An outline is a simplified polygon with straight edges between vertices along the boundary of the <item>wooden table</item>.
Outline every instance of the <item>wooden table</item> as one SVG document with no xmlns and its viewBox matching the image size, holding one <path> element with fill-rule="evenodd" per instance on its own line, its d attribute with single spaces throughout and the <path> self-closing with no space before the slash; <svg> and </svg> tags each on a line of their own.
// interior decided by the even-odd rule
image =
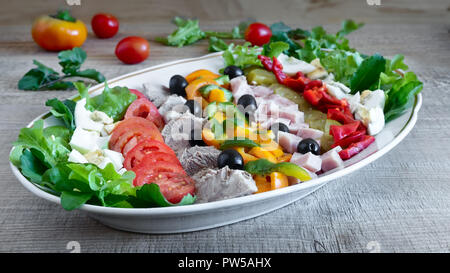
<svg viewBox="0 0 450 273">
<path fill-rule="evenodd" d="M 0 252 L 69 252 L 66 247 L 69 241 L 79 241 L 82 252 L 335 252 L 367 252 L 378 249 L 382 252 L 450 252 L 450 73 L 450 7 L 448 1 L 381 1 L 381 6 L 369 5 L 364 1 L 323 0 L 299 1 L 160 1 L 95 1 L 81 0 L 81 6 L 72 6 L 73 14 L 88 23 L 95 12 L 110 12 L 118 16 L 122 25 L 118 36 L 107 40 L 96 39 L 91 33 L 83 47 L 89 55 L 84 67 L 98 69 L 110 78 L 146 67 L 181 58 L 199 56 L 207 53 L 207 44 L 203 43 L 181 49 L 162 46 L 153 41 L 156 36 L 169 34 L 174 27 L 168 23 L 175 14 L 199 18 L 203 29 L 227 30 L 245 18 L 255 18 L 266 23 L 271 23 L 281 20 L 293 26 L 309 27 L 320 24 L 335 32 L 343 19 L 350 18 L 367 23 L 363 29 L 350 35 L 351 45 L 366 53 L 378 52 L 389 57 L 397 53 L 404 54 L 407 62 L 424 83 L 424 102 L 416 127 L 404 141 L 381 159 L 353 174 L 330 183 L 313 194 L 293 204 L 264 216 L 227 226 L 199 232 L 171 235 L 144 235 L 117 231 L 106 227 L 89 218 L 80 211 L 66 212 L 59 206 L 35 197 L 21 186 L 9 169 L 8 153 L 21 128 L 33 118 L 46 110 L 45 101 L 52 97 L 65 98 L 73 95 L 74 91 L 30 92 L 17 90 L 17 82 L 26 71 L 32 67 L 32 58 L 57 68 L 56 53 L 44 52 L 33 43 L 30 34 L 32 19 L 41 14 L 53 13 L 56 9 L 67 7 L 63 1 L 2 1 L 0 13 L 0 136 L 0 175 Z M 115 44 L 122 38 L 129 35 L 139 35 L 149 39 L 151 44 L 151 57 L 143 63 L 131 66 L 121 64 L 113 54 Z"/>
</svg>

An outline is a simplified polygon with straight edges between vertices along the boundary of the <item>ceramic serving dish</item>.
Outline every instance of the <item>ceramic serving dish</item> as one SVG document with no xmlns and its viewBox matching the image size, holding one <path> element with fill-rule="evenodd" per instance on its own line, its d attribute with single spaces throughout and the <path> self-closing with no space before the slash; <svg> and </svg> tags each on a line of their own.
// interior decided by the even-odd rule
<svg viewBox="0 0 450 273">
<path fill-rule="evenodd" d="M 422 103 L 422 97 L 419 93 L 415 99 L 414 106 L 397 119 L 387 123 L 383 131 L 376 136 L 376 141 L 363 151 L 349 160 L 345 161 L 345 168 L 329 172 L 316 179 L 299 184 L 268 192 L 220 201 L 176 207 L 154 208 L 115 208 L 90 205 L 83 205 L 80 209 L 93 218 L 106 225 L 121 230 L 144 233 L 174 233 L 194 231 L 212 228 L 229 224 L 258 216 L 273 211 L 298 200 L 313 192 L 332 180 L 342 177 L 355 171 L 378 159 L 400 143 L 412 129 L 417 121 L 418 113 Z M 108 81 L 108 86 L 125 86 L 142 90 L 143 83 L 152 82 L 152 84 L 166 86 L 171 76 L 177 74 L 185 75 L 197 69 L 208 69 L 217 72 L 224 64 L 219 52 L 196 58 L 186 59 L 154 66 L 121 76 Z M 45 191 L 38 186 L 27 180 L 14 165 L 10 164 L 12 171 L 25 188 L 34 194 L 51 202 L 60 203 L 60 198 Z M 27 126 L 31 127 L 34 122 L 39 119 L 44 119 L 46 127 L 59 122 L 46 112 L 35 119 Z M 90 94 L 95 95 L 102 92 L 105 85 L 101 84 L 90 88 Z"/>
</svg>

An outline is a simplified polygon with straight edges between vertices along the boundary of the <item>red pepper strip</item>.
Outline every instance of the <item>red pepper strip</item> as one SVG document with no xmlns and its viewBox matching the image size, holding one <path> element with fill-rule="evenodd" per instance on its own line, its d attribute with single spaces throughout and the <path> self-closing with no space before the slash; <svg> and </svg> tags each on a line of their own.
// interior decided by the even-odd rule
<svg viewBox="0 0 450 273">
<path fill-rule="evenodd" d="M 267 56 L 259 55 L 258 58 L 261 62 L 266 70 L 272 71 L 276 77 L 278 82 L 297 91 L 301 92 L 305 89 L 305 85 L 309 82 L 309 79 L 302 74 L 304 73 L 298 72 L 294 77 L 290 77 L 283 72 L 283 67 L 276 57 L 273 57 L 272 60 Z"/>
<path fill-rule="evenodd" d="M 357 154 L 366 148 L 373 142 L 376 141 L 374 137 L 369 135 L 365 135 L 363 139 L 360 141 L 355 143 L 349 144 L 351 145 L 347 148 L 339 152 L 341 159 L 345 160 L 350 158 Z"/>
<path fill-rule="evenodd" d="M 315 87 L 322 87 L 323 84 L 322 81 L 318 80 L 315 80 L 308 82 L 305 87 L 305 90 L 313 89 Z"/>
<path fill-rule="evenodd" d="M 349 146 L 353 143 L 355 143 L 361 141 L 364 137 L 366 133 L 366 130 L 358 130 L 356 131 L 344 138 L 340 140 L 335 142 L 331 147 L 332 148 L 339 146 L 343 149 L 347 148 Z"/>
<path fill-rule="evenodd" d="M 359 121 L 354 121 L 356 122 L 349 123 L 342 125 L 331 125 L 330 128 L 330 133 L 333 137 L 335 142 L 337 142 L 348 136 L 353 133 L 356 132 L 359 127 L 361 122 Z"/>
<path fill-rule="evenodd" d="M 271 71 L 272 71 L 273 65 L 272 61 L 269 57 L 262 55 L 258 55 L 258 58 L 261 62 L 266 70 Z"/>
<path fill-rule="evenodd" d="M 329 108 L 327 112 L 327 118 L 330 119 L 335 120 L 341 123 L 346 124 L 354 122 L 355 120 L 352 115 L 347 115 L 338 109 L 337 108 L 333 109 Z"/>
<path fill-rule="evenodd" d="M 322 98 L 322 93 L 317 90 L 318 89 L 317 87 L 315 88 L 306 90 L 303 92 L 303 96 L 307 102 L 314 106 L 318 106 L 320 101 Z"/>
</svg>

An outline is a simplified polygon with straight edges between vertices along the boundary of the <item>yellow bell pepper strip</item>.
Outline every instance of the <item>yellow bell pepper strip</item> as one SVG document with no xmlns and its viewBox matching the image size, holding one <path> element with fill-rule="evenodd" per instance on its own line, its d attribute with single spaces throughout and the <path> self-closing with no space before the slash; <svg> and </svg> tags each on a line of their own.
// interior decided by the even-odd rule
<svg viewBox="0 0 450 273">
<path fill-rule="evenodd" d="M 221 143 L 217 138 L 216 140 L 214 133 L 208 128 L 203 128 L 202 133 L 202 138 L 206 145 L 211 146 L 215 146 L 213 147 L 219 148 Z"/>
<path fill-rule="evenodd" d="M 284 153 L 281 146 L 276 142 L 273 140 L 268 141 L 270 142 L 261 143 L 261 147 L 270 152 L 276 157 L 280 157 L 280 156 L 284 155 Z"/>
<path fill-rule="evenodd" d="M 200 79 L 209 80 L 213 80 L 221 77 L 220 76 L 220 75 L 214 73 L 208 70 L 204 69 L 199 69 L 201 70 L 197 70 L 191 73 L 185 77 L 186 81 L 189 83 L 193 82 L 195 80 Z"/>
<path fill-rule="evenodd" d="M 270 174 L 270 178 L 271 190 L 273 190 L 281 188 L 286 187 L 290 184 L 288 182 L 288 178 L 285 174 L 278 172 L 273 172 Z"/>
<path fill-rule="evenodd" d="M 251 155 L 246 152 L 244 147 L 233 147 L 233 149 L 234 149 L 240 153 L 244 161 L 244 164 L 248 163 L 248 162 L 257 160 L 259 159 L 252 155 Z"/>
<path fill-rule="evenodd" d="M 283 154 L 284 155 L 278 157 L 277 160 L 279 162 L 290 162 L 291 158 L 292 158 L 292 154 L 288 153 L 287 153 Z"/>
<path fill-rule="evenodd" d="M 214 89 L 209 92 L 208 101 L 211 102 L 215 102 L 213 101 L 220 102 L 225 102 L 229 101 L 227 97 L 226 98 L 225 93 L 223 90 L 219 89 Z"/>
<path fill-rule="evenodd" d="M 277 163 L 277 160 L 275 156 L 270 152 L 260 147 L 253 147 L 248 153 L 256 157 L 261 159 L 265 159 L 273 163 Z"/>
<path fill-rule="evenodd" d="M 273 172 L 269 174 L 271 175 L 262 176 L 264 175 L 256 175 L 253 177 L 258 190 L 255 194 L 286 187 L 289 186 L 288 177 L 285 175 L 279 172 Z"/>
</svg>

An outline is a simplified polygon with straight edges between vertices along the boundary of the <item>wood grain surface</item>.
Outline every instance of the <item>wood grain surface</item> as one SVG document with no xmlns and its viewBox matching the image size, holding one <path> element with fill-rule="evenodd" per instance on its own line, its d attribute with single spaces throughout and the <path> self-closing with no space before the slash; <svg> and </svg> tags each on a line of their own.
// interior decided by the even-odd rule
<svg viewBox="0 0 450 273">
<path fill-rule="evenodd" d="M 450 252 L 450 5 L 449 1 L 393 1 L 381 0 L 381 5 L 369 6 L 366 1 L 321 0 L 301 1 L 212 0 L 204 1 L 107 1 L 81 0 L 81 6 L 72 6 L 73 14 L 88 23 L 95 12 L 109 12 L 117 15 L 121 24 L 119 34 L 112 39 L 100 40 L 90 34 L 83 48 L 89 53 L 84 68 L 96 68 L 110 78 L 146 67 L 182 58 L 201 56 L 207 53 L 207 44 L 203 42 L 182 49 L 166 47 L 153 42 L 156 36 L 166 35 L 174 29 L 169 20 L 176 15 L 199 18 L 203 29 L 228 30 L 244 19 L 253 18 L 268 23 L 283 21 L 293 26 L 309 27 L 320 24 L 332 31 L 337 30 L 342 19 L 350 18 L 367 23 L 364 28 L 350 35 L 351 45 L 366 53 L 378 52 L 389 57 L 399 53 L 404 54 L 407 63 L 418 75 L 424 83 L 424 101 L 416 127 L 404 141 L 381 159 L 350 175 L 332 182 L 298 202 L 260 217 L 227 226 L 204 231 L 171 235 L 146 235 L 117 231 L 101 225 L 80 211 L 67 212 L 58 206 L 34 196 L 21 186 L 9 168 L 8 153 L 21 127 L 46 110 L 45 101 L 52 97 L 65 98 L 71 96 L 74 91 L 25 92 L 17 89 L 17 82 L 32 65 L 33 58 L 57 68 L 56 54 L 43 51 L 31 40 L 30 27 L 34 17 L 67 7 L 66 1 L 0 1 L 0 19 L 0 177 L 0 252 L 70 252 L 66 247 L 69 241 L 79 241 L 82 252 L 369 252 L 377 249 L 382 252 Z M 143 63 L 130 66 L 121 64 L 113 54 L 115 45 L 120 39 L 129 35 L 140 35 L 150 40 L 151 56 Z"/>
</svg>

